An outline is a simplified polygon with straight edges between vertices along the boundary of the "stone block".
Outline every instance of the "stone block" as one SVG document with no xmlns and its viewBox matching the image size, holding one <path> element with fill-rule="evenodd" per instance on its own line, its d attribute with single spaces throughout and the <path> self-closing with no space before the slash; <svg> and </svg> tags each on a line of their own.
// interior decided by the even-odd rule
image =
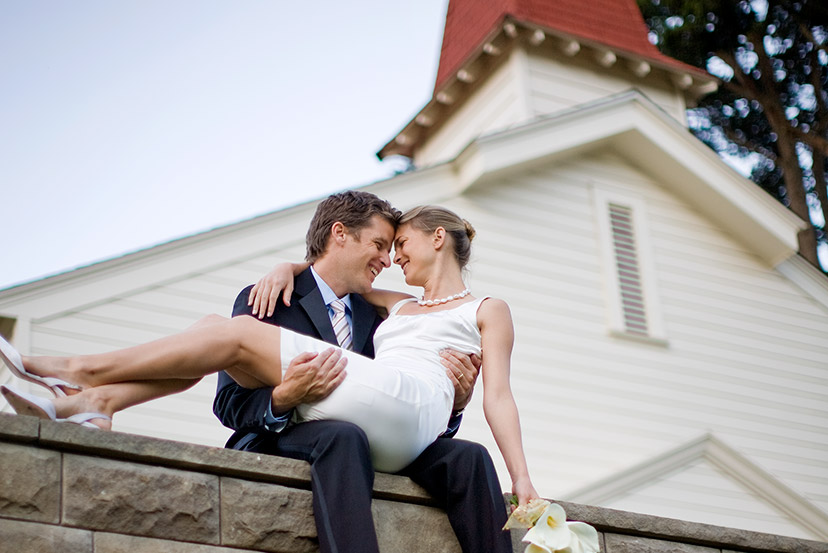
<svg viewBox="0 0 828 553">
<path fill-rule="evenodd" d="M 241 553 L 245 550 L 209 545 L 134 536 L 129 535 L 97 532 L 94 538 L 94 553 L 220 553 Z"/>
<path fill-rule="evenodd" d="M 6 413 L 0 413 L 0 437 L 5 441 L 10 441 L 33 442 L 38 440 L 40 419 L 30 416 L 23 416 Z"/>
<path fill-rule="evenodd" d="M 0 516 L 43 522 L 57 523 L 59 519 L 61 462 L 61 456 L 58 452 L 36 448 L 28 445 L 0 442 Z"/>
<path fill-rule="evenodd" d="M 423 504 L 426 505 L 436 505 L 436 503 L 426 490 L 414 482 L 408 477 L 377 472 L 375 475 L 375 479 L 373 491 L 375 497 L 397 501 L 403 501 Z"/>
<path fill-rule="evenodd" d="M 372 509 L 377 536 L 381 552 L 412 551 L 434 553 L 460 553 L 461 549 L 453 530 L 444 511 L 438 508 L 386 500 L 373 500 Z"/>
<path fill-rule="evenodd" d="M 63 470 L 63 522 L 70 526 L 128 534 L 214 544 L 219 543 L 219 500 L 218 477 L 199 473 L 112 460 L 65 454 Z"/>
<path fill-rule="evenodd" d="M 216 447 L 210 447 L 119 432 L 101 432 L 71 424 L 42 421 L 39 443 L 52 448 L 123 460 L 128 460 L 214 474 L 241 477 L 300 486 L 310 488 L 310 470 L 307 462 L 282 457 L 239 451 Z"/>
<path fill-rule="evenodd" d="M 261 483 L 231 478 L 221 478 L 221 511 L 222 545 L 247 548 L 263 551 L 282 553 L 310 553 L 318 551 L 318 543 L 312 508 L 312 496 L 310 491 L 284 487 L 276 484 Z"/>
<path fill-rule="evenodd" d="M 670 541 L 646 538 L 631 535 L 611 534 L 608 533 L 604 535 L 606 551 L 603 553 L 720 553 L 720 549 L 714 549 L 706 547 Z"/>
<path fill-rule="evenodd" d="M 0 536 L 2 536 L 2 551 L 26 553 L 92 553 L 93 549 L 92 532 L 46 524 L 18 521 L 0 518 Z"/>
</svg>

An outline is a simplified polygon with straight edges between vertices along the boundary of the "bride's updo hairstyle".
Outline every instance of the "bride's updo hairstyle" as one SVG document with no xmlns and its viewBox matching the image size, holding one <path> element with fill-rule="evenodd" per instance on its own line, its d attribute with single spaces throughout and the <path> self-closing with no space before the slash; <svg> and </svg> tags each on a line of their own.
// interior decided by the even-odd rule
<svg viewBox="0 0 828 553">
<path fill-rule="evenodd" d="M 434 232 L 438 227 L 443 227 L 451 238 L 455 256 L 461 269 L 465 268 L 469 261 L 471 250 L 471 242 L 475 235 L 475 231 L 470 223 L 453 212 L 443 207 L 432 205 L 424 205 L 412 209 L 403 214 L 398 223 L 399 225 L 408 224 L 417 229 L 429 234 Z"/>
</svg>

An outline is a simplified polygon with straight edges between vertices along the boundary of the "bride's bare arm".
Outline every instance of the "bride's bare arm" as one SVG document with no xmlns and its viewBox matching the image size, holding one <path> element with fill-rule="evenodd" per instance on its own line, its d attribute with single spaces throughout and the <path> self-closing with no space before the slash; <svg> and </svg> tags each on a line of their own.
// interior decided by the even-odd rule
<svg viewBox="0 0 828 553">
<path fill-rule="evenodd" d="M 249 294 L 248 305 L 252 306 L 251 313 L 261 319 L 267 316 L 272 316 L 280 296 L 286 306 L 290 306 L 290 299 L 294 286 L 294 278 L 310 266 L 308 262 L 296 263 L 285 262 L 277 265 L 268 273 L 261 278 L 254 285 Z"/>
<path fill-rule="evenodd" d="M 286 306 L 290 306 L 290 299 L 294 286 L 294 278 L 308 268 L 310 264 L 306 262 L 298 263 L 285 262 L 277 265 L 254 285 L 249 294 L 248 305 L 252 306 L 251 313 L 260 319 L 273 315 L 280 296 Z M 381 289 L 375 289 L 370 292 L 362 295 L 368 302 L 377 307 L 383 308 L 387 311 L 395 304 L 403 299 L 413 297 L 409 294 Z"/>
<path fill-rule="evenodd" d="M 523 448 L 518 411 L 513 396 L 510 385 L 510 361 L 514 338 L 514 331 L 509 307 L 503 300 L 491 298 L 483 302 L 478 311 L 478 324 L 481 331 L 484 362 L 481 372 L 484 386 L 483 406 L 485 415 L 499 449 L 503 457 L 512 481 L 512 491 L 518 498 L 521 505 L 539 496 L 531 482 Z"/>
</svg>

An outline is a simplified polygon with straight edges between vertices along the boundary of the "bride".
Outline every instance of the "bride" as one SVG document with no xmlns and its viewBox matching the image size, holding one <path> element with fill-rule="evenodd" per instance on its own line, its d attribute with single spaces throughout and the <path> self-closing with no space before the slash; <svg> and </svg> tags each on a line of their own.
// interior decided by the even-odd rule
<svg viewBox="0 0 828 553">
<path fill-rule="evenodd" d="M 332 419 L 356 423 L 367 434 L 375 469 L 387 472 L 398 472 L 413 460 L 444 431 L 452 410 L 454 389 L 440 362 L 440 352 L 448 347 L 469 354 L 486 352 L 482 370 L 484 412 L 512 479 L 512 488 L 521 505 L 538 496 L 531 482 L 523 450 L 518 413 L 509 382 L 510 360 L 514 334 L 509 308 L 504 301 L 489 297 L 473 297 L 462 281 L 462 271 L 468 261 L 474 231 L 468 223 L 449 210 L 435 206 L 422 206 L 402 215 L 394 240 L 394 262 L 401 267 L 407 284 L 424 288 L 420 301 L 403 293 L 375 289 L 362 297 L 390 314 L 375 332 L 375 360 L 342 349 L 341 354 L 347 365 L 347 376 L 326 399 L 296 408 L 300 421 Z M 186 389 L 205 375 L 224 370 L 242 387 L 253 388 L 278 385 L 291 359 L 303 352 L 321 352 L 331 349 L 330 344 L 244 316 L 227 319 L 213 315 L 185 332 L 141 345 L 108 353 L 71 357 L 24 357 L 0 338 L 0 356 L 16 375 L 50 388 L 58 397 L 50 401 L 2 386 L 2 394 L 18 413 L 111 428 L 111 415 L 130 406 Z M 283 266 L 273 274 L 285 274 L 292 266 Z M 294 265 L 297 273 L 308 265 Z"/>
</svg>

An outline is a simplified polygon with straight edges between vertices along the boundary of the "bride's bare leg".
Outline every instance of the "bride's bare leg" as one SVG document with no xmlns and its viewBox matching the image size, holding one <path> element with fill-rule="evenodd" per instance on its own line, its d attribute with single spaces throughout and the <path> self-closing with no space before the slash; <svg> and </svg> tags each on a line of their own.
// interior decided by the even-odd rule
<svg viewBox="0 0 828 553">
<path fill-rule="evenodd" d="M 116 383 L 151 380 L 179 379 L 192 380 L 225 369 L 242 386 L 252 388 L 278 385 L 281 381 L 280 328 L 260 322 L 253 317 L 245 316 L 227 319 L 212 315 L 205 324 L 200 324 L 182 333 L 144 344 L 108 353 L 73 357 L 23 357 L 24 366 L 33 373 L 45 376 L 55 376 L 85 387 L 93 387 Z"/>
<path fill-rule="evenodd" d="M 74 414 L 90 412 L 103 414 L 112 417 L 115 413 L 127 408 L 155 399 L 184 391 L 197 383 L 198 379 L 187 380 L 183 379 L 165 379 L 109 384 L 86 389 L 79 393 L 65 397 L 52 399 L 58 418 L 67 418 Z M 92 423 L 103 429 L 111 429 L 111 421 L 104 419 L 92 419 Z"/>
</svg>

